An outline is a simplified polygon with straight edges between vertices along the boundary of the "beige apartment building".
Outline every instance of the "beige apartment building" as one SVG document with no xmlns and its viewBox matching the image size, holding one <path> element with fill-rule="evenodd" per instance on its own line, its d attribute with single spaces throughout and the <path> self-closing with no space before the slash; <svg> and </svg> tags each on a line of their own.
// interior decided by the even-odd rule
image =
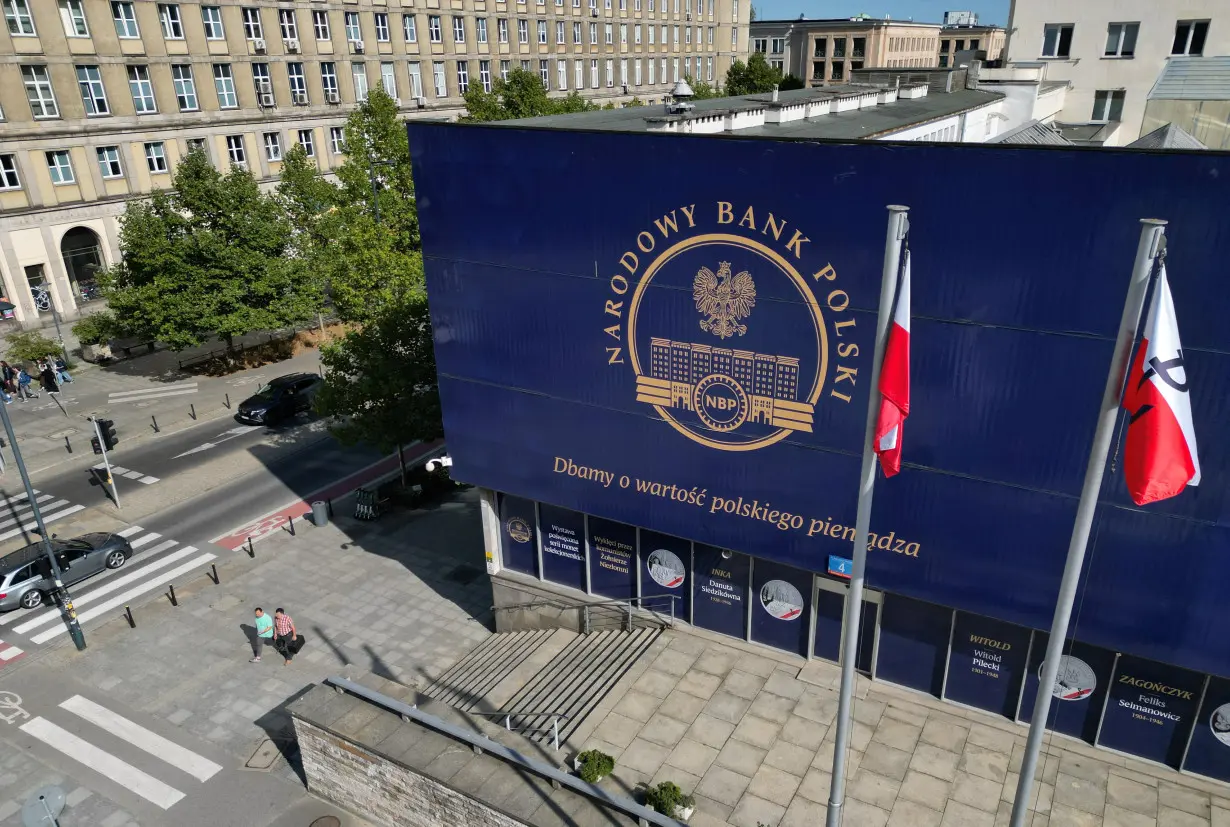
<svg viewBox="0 0 1230 827">
<path fill-rule="evenodd" d="M 11 316 L 23 326 L 41 326 L 54 309 L 69 320 L 97 295 L 93 274 L 118 259 L 118 219 L 127 200 L 169 186 L 177 162 L 194 146 L 201 146 L 218 167 L 245 166 L 267 185 L 276 180 L 285 151 L 300 142 L 325 172 L 342 163 L 345 118 L 377 83 L 396 98 L 406 117 L 453 118 L 464 111 L 462 95 L 473 84 L 486 89 L 516 66 L 537 72 L 553 96 L 575 91 L 601 101 L 658 100 L 683 76 L 713 81 L 723 77 L 734 56 L 746 55 L 750 0 L 288 0 L 213 0 L 163 3 L 152 0 L 0 0 L 7 23 L 0 37 L 0 271 L 3 297 L 17 306 Z"/>
<path fill-rule="evenodd" d="M 959 53 L 965 51 L 986 51 L 986 61 L 997 61 L 1002 59 L 1007 34 L 1003 28 L 994 26 L 949 26 L 941 29 L 938 54 L 938 67 L 943 68 L 958 68 L 956 58 Z"/>
<path fill-rule="evenodd" d="M 750 26 L 751 52 L 761 51 L 771 64 L 816 86 L 846 83 L 851 72 L 865 68 L 898 67 L 930 68 L 937 66 L 941 25 L 882 19 L 861 16 L 856 18 L 777 20 L 755 21 Z"/>
</svg>

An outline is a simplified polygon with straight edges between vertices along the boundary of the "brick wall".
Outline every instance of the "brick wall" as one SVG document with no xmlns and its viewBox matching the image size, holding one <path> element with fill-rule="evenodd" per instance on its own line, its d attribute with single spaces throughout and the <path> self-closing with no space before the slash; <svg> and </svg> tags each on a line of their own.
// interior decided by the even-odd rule
<svg viewBox="0 0 1230 827">
<path fill-rule="evenodd" d="M 434 780 L 387 759 L 373 754 L 349 741 L 341 739 L 297 717 L 294 723 L 305 774 L 311 792 L 384 827 L 525 827 L 524 823 L 497 811 Z"/>
</svg>

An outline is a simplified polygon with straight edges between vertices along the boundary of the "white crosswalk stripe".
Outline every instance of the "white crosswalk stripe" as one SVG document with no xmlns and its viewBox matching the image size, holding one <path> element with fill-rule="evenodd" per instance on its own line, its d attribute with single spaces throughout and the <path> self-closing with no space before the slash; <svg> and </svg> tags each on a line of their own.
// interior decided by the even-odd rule
<svg viewBox="0 0 1230 827">
<path fill-rule="evenodd" d="M 118 465 L 112 465 L 111 469 L 113 477 L 122 477 L 133 480 L 147 485 L 159 482 L 160 478 L 148 475 L 143 472 L 126 468 Z M 93 470 L 106 473 L 106 464 L 99 462 L 93 466 Z"/>
<path fill-rule="evenodd" d="M 63 702 L 60 706 L 135 746 L 145 752 L 164 760 L 203 782 L 222 770 L 222 766 L 179 745 L 77 694 Z"/>
<path fill-rule="evenodd" d="M 198 393 L 197 382 L 186 382 L 158 386 L 149 388 L 109 393 L 108 398 L 108 404 L 114 404 L 126 402 L 138 402 L 161 398 Z"/>
<path fill-rule="evenodd" d="M 42 514 L 44 524 L 48 524 L 86 509 L 84 505 L 77 504 L 49 513 Z M 28 518 L 29 522 L 22 526 L 15 527 L 5 531 L 0 532 L 0 541 L 6 540 L 25 532 L 31 532 L 38 527 L 31 514 Z"/>
</svg>

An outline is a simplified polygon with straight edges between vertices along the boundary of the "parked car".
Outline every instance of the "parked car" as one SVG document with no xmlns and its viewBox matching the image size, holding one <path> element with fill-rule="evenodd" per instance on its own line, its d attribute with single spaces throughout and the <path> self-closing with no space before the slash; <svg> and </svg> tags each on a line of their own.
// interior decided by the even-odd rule
<svg viewBox="0 0 1230 827">
<path fill-rule="evenodd" d="M 0 612 L 19 608 L 32 609 L 43 605 L 53 588 L 54 584 L 44 547 L 41 541 L 0 557 Z M 51 544 L 65 584 L 71 585 L 110 569 L 118 569 L 133 555 L 133 548 L 128 540 L 118 535 L 109 533 L 90 533 L 66 541 L 53 536 Z"/>
<path fill-rule="evenodd" d="M 242 423 L 260 425 L 275 425 L 301 413 L 310 411 L 315 397 L 324 381 L 319 375 L 299 373 L 278 377 L 263 386 L 253 395 L 239 404 L 235 418 Z"/>
</svg>

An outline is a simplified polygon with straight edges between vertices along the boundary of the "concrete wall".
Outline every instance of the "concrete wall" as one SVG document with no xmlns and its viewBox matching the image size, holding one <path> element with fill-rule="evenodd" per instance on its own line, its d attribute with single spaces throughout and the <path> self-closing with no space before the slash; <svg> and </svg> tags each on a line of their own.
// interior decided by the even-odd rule
<svg viewBox="0 0 1230 827">
<path fill-rule="evenodd" d="M 506 573 L 492 578 L 493 604 L 498 610 L 494 614 L 497 633 L 561 628 L 580 633 L 582 629 L 582 611 L 576 606 L 577 601 L 568 601 L 561 598 L 559 594 L 533 582 L 514 578 Z M 499 609 L 503 607 L 513 606 L 545 600 L 539 605 L 513 609 Z"/>
</svg>

